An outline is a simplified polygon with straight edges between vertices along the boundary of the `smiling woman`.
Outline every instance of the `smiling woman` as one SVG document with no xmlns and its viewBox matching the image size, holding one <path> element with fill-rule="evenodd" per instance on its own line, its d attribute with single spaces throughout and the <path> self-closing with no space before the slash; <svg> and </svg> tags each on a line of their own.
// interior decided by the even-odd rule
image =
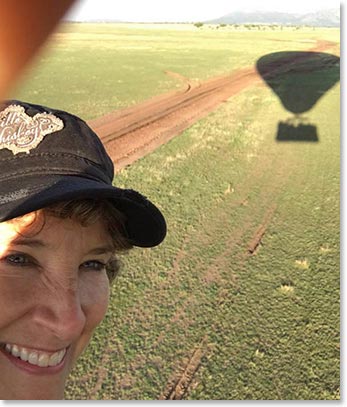
<svg viewBox="0 0 347 407">
<path fill-rule="evenodd" d="M 43 226 L 40 217 L 33 221 L 30 213 L 20 223 L 20 227 L 14 221 L 0 223 L 1 246 L 0 263 L 0 300 L 3 310 L 0 320 L 1 345 L 1 355 L 0 366 L 3 373 L 0 383 L 0 393 L 4 399 L 42 399 L 61 398 L 63 394 L 64 384 L 70 369 L 87 344 L 95 328 L 102 319 L 106 311 L 108 299 L 108 281 L 106 273 L 106 265 L 113 253 L 107 247 L 112 247 L 111 240 L 104 226 L 100 221 L 86 227 L 71 219 L 61 219 L 47 215 Z M 40 228 L 34 239 L 26 237 L 28 229 Z"/>
<path fill-rule="evenodd" d="M 12 134 L 0 146 L 0 303 L 2 310 L 0 317 L 0 399 L 62 399 L 69 372 L 88 344 L 95 329 L 102 320 L 107 310 L 110 283 L 118 270 L 117 254 L 134 246 L 151 247 L 160 244 L 166 233 L 165 221 L 159 209 L 138 192 L 118 188 L 112 185 L 114 173 L 113 164 L 95 133 L 80 119 L 67 113 L 12 100 L 0 115 L 0 134 Z"/>
</svg>

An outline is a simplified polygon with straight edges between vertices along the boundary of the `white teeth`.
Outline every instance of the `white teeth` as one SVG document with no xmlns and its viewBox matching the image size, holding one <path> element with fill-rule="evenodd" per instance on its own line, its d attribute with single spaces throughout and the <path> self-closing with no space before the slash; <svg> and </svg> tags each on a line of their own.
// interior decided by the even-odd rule
<svg viewBox="0 0 347 407">
<path fill-rule="evenodd" d="M 47 367 L 49 362 L 50 358 L 47 354 L 41 354 L 38 359 L 38 366 L 43 367 Z"/>
<path fill-rule="evenodd" d="M 18 346 L 14 345 L 12 347 L 11 353 L 16 357 L 17 357 L 21 354 L 20 353 Z"/>
<path fill-rule="evenodd" d="M 50 357 L 48 362 L 49 366 L 54 366 L 58 364 L 59 362 L 59 357 L 58 359 L 59 354 L 57 353 L 55 353 Z"/>
<path fill-rule="evenodd" d="M 59 364 L 62 360 L 65 354 L 65 349 L 64 349 L 60 351 L 55 353 L 52 355 L 51 356 L 49 360 L 49 366 L 54 366 Z"/>
<path fill-rule="evenodd" d="M 22 348 L 21 351 L 20 358 L 24 361 L 28 361 L 29 353 L 25 348 Z"/>
<path fill-rule="evenodd" d="M 66 352 L 66 348 L 60 351 L 58 351 L 50 355 L 50 354 L 44 352 L 30 351 L 25 348 L 20 348 L 16 345 L 6 344 L 5 348 L 7 352 L 12 354 L 14 356 L 33 365 L 36 365 L 40 367 L 55 366 L 61 362 L 64 357 Z"/>
<path fill-rule="evenodd" d="M 38 365 L 38 354 L 35 352 L 31 352 L 28 357 L 28 361 L 29 363 L 34 365 Z"/>
</svg>

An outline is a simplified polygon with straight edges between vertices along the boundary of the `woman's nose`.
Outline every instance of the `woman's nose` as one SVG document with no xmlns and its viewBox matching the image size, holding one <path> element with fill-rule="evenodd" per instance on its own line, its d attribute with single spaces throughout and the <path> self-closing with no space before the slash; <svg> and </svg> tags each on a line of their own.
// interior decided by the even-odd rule
<svg viewBox="0 0 347 407">
<path fill-rule="evenodd" d="M 86 317 L 84 313 L 80 299 L 78 288 L 68 288 L 60 287 L 59 290 L 55 290 L 47 293 L 43 297 L 35 306 L 34 315 L 33 314 L 34 323 L 56 338 L 66 343 L 70 343 L 80 336 L 84 328 L 86 321 Z"/>
</svg>

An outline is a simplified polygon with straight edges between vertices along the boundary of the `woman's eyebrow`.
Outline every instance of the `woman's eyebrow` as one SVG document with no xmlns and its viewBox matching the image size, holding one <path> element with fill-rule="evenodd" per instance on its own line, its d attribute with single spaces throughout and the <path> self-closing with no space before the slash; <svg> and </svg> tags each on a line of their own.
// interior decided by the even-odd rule
<svg viewBox="0 0 347 407">
<path fill-rule="evenodd" d="M 15 238 L 11 243 L 11 244 L 24 246 L 36 247 L 40 248 L 45 247 L 49 248 L 49 245 L 47 244 L 43 241 L 39 239 L 35 239 L 19 237 L 20 238 Z M 96 247 L 90 250 L 87 254 L 100 254 L 113 253 L 115 248 L 111 245 L 106 245 L 104 246 Z"/>
<path fill-rule="evenodd" d="M 113 253 L 114 251 L 114 247 L 110 245 L 106 246 L 97 247 L 89 251 L 88 254 L 100 254 Z"/>
<path fill-rule="evenodd" d="M 34 247 L 44 247 L 48 246 L 41 240 L 37 239 L 24 238 L 20 237 L 21 238 L 16 238 L 10 243 L 17 245 L 29 246 Z"/>
</svg>

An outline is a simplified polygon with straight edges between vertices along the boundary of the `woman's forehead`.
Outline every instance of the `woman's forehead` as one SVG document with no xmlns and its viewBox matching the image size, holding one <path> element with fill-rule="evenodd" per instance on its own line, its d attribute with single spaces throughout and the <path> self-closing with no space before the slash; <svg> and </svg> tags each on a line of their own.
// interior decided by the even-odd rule
<svg viewBox="0 0 347 407">
<path fill-rule="evenodd" d="M 10 241 L 14 242 L 17 238 L 33 238 L 53 241 L 59 239 L 70 237 L 87 241 L 93 243 L 97 243 L 101 241 L 105 242 L 109 242 L 111 238 L 103 222 L 97 221 L 91 225 L 87 226 L 83 226 L 80 222 L 69 218 L 65 219 L 56 217 L 42 211 L 37 211 L 12 220 L 0 223 L 0 243 L 5 243 Z"/>
<path fill-rule="evenodd" d="M 36 213 L 32 212 L 23 216 L 0 223 L 0 240 L 7 240 L 10 238 L 14 238 L 17 236 L 25 233 L 25 231 L 29 232 L 29 229 L 33 229 L 38 227 L 39 218 L 42 218 Z"/>
</svg>

